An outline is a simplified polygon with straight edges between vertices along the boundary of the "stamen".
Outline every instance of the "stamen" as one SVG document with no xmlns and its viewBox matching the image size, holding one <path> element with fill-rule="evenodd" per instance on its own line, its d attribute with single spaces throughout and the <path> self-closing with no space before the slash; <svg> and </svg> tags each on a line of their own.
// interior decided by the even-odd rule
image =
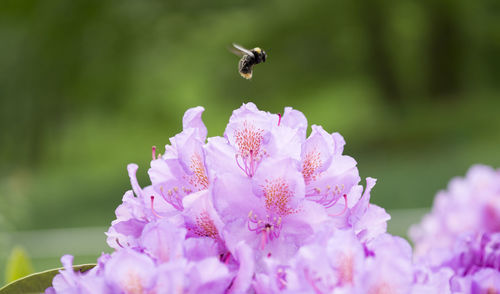
<svg viewBox="0 0 500 294">
<path fill-rule="evenodd" d="M 249 124 L 245 121 L 243 125 L 242 129 L 236 130 L 234 134 L 235 138 L 239 151 L 236 157 L 236 162 L 239 168 L 249 177 L 253 177 L 258 166 L 263 157 L 266 156 L 266 151 L 262 148 L 262 144 L 264 139 L 264 130 L 260 129 L 256 129 L 254 126 Z M 239 158 L 241 158 L 242 163 L 240 165 Z"/>
<path fill-rule="evenodd" d="M 276 278 L 278 283 L 278 287 L 280 290 L 284 290 L 285 289 L 287 285 L 286 274 L 285 268 L 282 266 L 281 266 L 277 269 L 276 274 Z"/>
<path fill-rule="evenodd" d="M 118 238 L 115 238 L 115 240 L 118 246 L 122 248 L 124 248 L 124 246 L 122 246 Z"/>
<path fill-rule="evenodd" d="M 309 199 L 309 200 L 314 201 L 322 205 L 326 208 L 329 208 L 335 205 L 339 200 L 345 188 L 343 184 L 340 187 L 336 185 L 333 189 L 330 185 L 326 185 L 326 189 L 323 190 L 317 187 L 311 188 L 306 195 Z"/>
<path fill-rule="evenodd" d="M 316 150 L 311 150 L 313 151 L 308 152 L 305 156 L 302 163 L 302 173 L 306 184 L 308 184 L 313 181 L 317 179 L 318 175 L 316 172 L 322 165 L 321 157 L 321 153 Z"/>
<path fill-rule="evenodd" d="M 163 187 L 164 186 L 160 186 L 160 194 L 164 199 L 164 200 L 170 204 L 175 208 L 181 212 L 184 208 L 182 204 L 182 194 L 180 197 L 178 187 L 174 187 L 173 189 L 167 190 L 169 191 L 165 194 Z"/>
<path fill-rule="evenodd" d="M 287 182 L 282 178 L 277 178 L 272 180 L 266 180 L 266 184 L 263 187 L 265 206 L 266 210 L 279 216 L 283 216 L 288 215 L 295 212 L 289 205 L 294 195 L 294 194 Z"/>
<path fill-rule="evenodd" d="M 261 243 L 261 250 L 263 250 L 264 249 L 266 244 L 267 244 L 267 233 L 264 229 L 262 232 Z"/>
<path fill-rule="evenodd" d="M 162 218 L 164 217 L 160 215 L 155 211 L 154 206 L 154 199 L 155 197 L 153 195 L 149 198 L 151 198 L 151 210 L 154 216 L 156 216 L 156 217 L 161 219 Z"/>
<path fill-rule="evenodd" d="M 231 254 L 229 251 L 224 258 L 224 261 L 222 261 L 226 264 L 228 264 L 231 256 Z"/>
<path fill-rule="evenodd" d="M 215 225 L 208 212 L 206 211 L 202 211 L 196 218 L 196 227 L 192 229 L 194 234 L 199 235 L 197 236 L 209 237 L 215 240 L 219 239 L 219 234 L 217 229 Z"/>
<path fill-rule="evenodd" d="M 246 164 L 245 163 L 245 167 L 241 167 L 243 166 L 239 163 L 238 157 L 239 159 L 239 155 L 237 154 L 236 153 L 235 158 L 236 162 L 238 166 L 243 172 L 249 176 L 249 172 L 248 172 Z"/>
<path fill-rule="evenodd" d="M 334 216 L 339 216 L 345 213 L 348 207 L 347 202 L 347 196 L 345 193 L 343 196 L 345 202 L 344 207 L 342 211 L 336 214 L 329 214 L 329 216 L 336 217 Z"/>
<path fill-rule="evenodd" d="M 281 284 L 283 285 L 281 286 L 286 286 L 287 283 L 286 280 L 282 279 L 283 278 L 278 278 L 278 280 L 280 283 Z"/>
<path fill-rule="evenodd" d="M 152 146 L 152 159 L 155 160 L 156 158 L 156 146 Z"/>
<path fill-rule="evenodd" d="M 278 114 L 279 118 L 278 122 L 278 126 L 280 126 L 281 118 L 282 120 L 282 116 L 279 112 Z"/>
<path fill-rule="evenodd" d="M 321 282 L 322 279 L 320 277 L 314 278 L 314 271 L 311 275 L 308 269 L 304 269 L 304 273 L 306 280 L 311 286 L 316 294 L 322 294 L 325 292 L 321 291 L 321 290 L 317 284 Z"/>
<path fill-rule="evenodd" d="M 189 182 L 199 190 L 203 190 L 208 188 L 209 184 L 208 178 L 206 174 L 205 169 L 202 158 L 198 153 L 196 153 L 191 157 L 191 161 L 190 168 L 193 173 L 194 174 L 190 177 Z"/>
<path fill-rule="evenodd" d="M 257 214 L 253 214 L 253 211 L 249 211 L 247 225 L 248 230 L 256 232 L 257 234 L 261 234 L 261 249 L 264 248 L 268 241 L 271 241 L 279 237 L 282 226 L 282 217 L 272 217 L 267 215 L 265 219 L 260 219 Z"/>
<path fill-rule="evenodd" d="M 250 156 L 250 169 L 251 173 L 250 177 L 252 177 L 254 173 L 255 169 L 254 168 L 254 150 L 252 149 L 249 150 Z"/>
</svg>

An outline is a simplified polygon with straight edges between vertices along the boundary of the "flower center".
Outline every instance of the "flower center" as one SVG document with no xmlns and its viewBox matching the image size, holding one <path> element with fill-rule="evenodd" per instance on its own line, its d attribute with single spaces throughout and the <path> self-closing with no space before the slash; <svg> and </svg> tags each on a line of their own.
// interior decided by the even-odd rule
<svg viewBox="0 0 500 294">
<path fill-rule="evenodd" d="M 348 284 L 352 284 L 353 280 L 354 264 L 353 257 L 352 255 L 344 254 L 340 259 L 339 272 L 339 276 L 340 284 L 343 285 Z"/>
<path fill-rule="evenodd" d="M 261 234 L 261 249 L 263 249 L 269 240 L 275 239 L 279 237 L 282 226 L 282 220 L 281 216 L 273 216 L 268 215 L 264 218 L 259 217 L 259 215 L 250 211 L 248 215 L 248 219 L 247 224 L 248 229 L 257 233 L 257 234 Z"/>
<path fill-rule="evenodd" d="M 320 155 L 321 155 L 318 151 L 314 150 L 312 151 L 307 153 L 303 161 L 302 166 L 302 173 L 306 184 L 308 184 L 312 181 L 316 180 L 317 176 L 316 171 L 322 164 Z"/>
<path fill-rule="evenodd" d="M 216 227 L 213 221 L 207 211 L 202 211 L 196 218 L 196 226 L 189 228 L 195 235 L 202 237 L 209 237 L 213 239 L 217 239 L 219 235 Z"/>
<path fill-rule="evenodd" d="M 290 188 L 288 184 L 285 180 L 281 178 L 271 180 L 266 180 L 263 186 L 264 198 L 265 207 L 267 211 L 273 214 L 280 216 L 284 216 L 296 212 L 288 206 L 294 195 Z"/>
<path fill-rule="evenodd" d="M 124 289 L 123 289 L 126 294 L 139 294 L 144 293 L 142 285 L 140 276 L 133 270 L 131 268 L 131 270 L 127 272 L 126 277 L 127 275 L 127 279 L 125 280 Z"/>
<path fill-rule="evenodd" d="M 238 146 L 239 152 L 236 156 L 236 163 L 243 171 L 247 176 L 251 177 L 254 175 L 258 165 L 266 154 L 266 151 L 262 147 L 264 130 L 256 128 L 245 121 L 242 129 L 236 130 L 234 134 L 236 143 Z M 240 165 L 239 159 L 241 157 L 242 162 Z"/>
<path fill-rule="evenodd" d="M 192 185 L 199 190 L 203 190 L 208 188 L 209 183 L 208 178 L 206 174 L 203 162 L 201 156 L 197 153 L 196 153 L 192 156 L 191 161 L 190 168 L 191 170 L 194 174 L 190 177 L 189 182 Z"/>
</svg>

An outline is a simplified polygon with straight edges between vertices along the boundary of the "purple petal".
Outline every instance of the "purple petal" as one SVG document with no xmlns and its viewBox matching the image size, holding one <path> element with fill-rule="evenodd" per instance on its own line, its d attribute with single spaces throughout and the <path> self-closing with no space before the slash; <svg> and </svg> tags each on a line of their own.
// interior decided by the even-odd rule
<svg viewBox="0 0 500 294">
<path fill-rule="evenodd" d="M 147 223 L 148 222 L 138 220 L 136 219 L 129 219 L 129 220 L 116 223 L 113 227 L 114 227 L 117 233 L 122 234 L 127 236 L 131 236 L 135 238 L 138 238 L 141 234 L 144 227 Z"/>
<path fill-rule="evenodd" d="M 106 264 L 104 275 L 109 286 L 117 293 L 143 293 L 154 287 L 156 276 L 156 268 L 154 263 L 147 255 L 139 253 L 133 250 L 125 248 L 117 251 L 113 253 L 110 259 Z"/>
<path fill-rule="evenodd" d="M 253 252 L 248 245 L 241 241 L 236 247 L 235 256 L 239 264 L 238 272 L 228 292 L 229 293 L 246 293 L 250 287 L 252 282 L 255 268 L 255 263 L 254 259 Z"/>
<path fill-rule="evenodd" d="M 197 107 L 188 109 L 185 113 L 183 117 L 183 129 L 185 130 L 189 128 L 193 128 L 197 130 L 200 141 L 204 142 L 207 136 L 207 129 L 202 120 L 202 114 L 204 110 L 204 108 L 200 106 Z"/>
<path fill-rule="evenodd" d="M 161 219 L 159 221 L 146 225 L 143 230 L 140 242 L 145 251 L 160 262 L 163 263 L 172 260 L 180 258 L 183 256 L 182 242 L 185 238 L 186 230 L 178 224 L 174 223 L 167 219 Z"/>
<path fill-rule="evenodd" d="M 361 218 L 366 212 L 369 206 L 370 194 L 371 190 L 374 186 L 376 182 L 376 179 L 370 178 L 370 177 L 366 179 L 366 187 L 362 197 L 350 211 L 349 222 L 351 225 L 355 225 Z"/>
<path fill-rule="evenodd" d="M 134 192 L 137 196 L 141 196 L 142 194 L 142 190 L 138 183 L 136 175 L 136 173 L 139 165 L 131 163 L 127 167 L 128 172 L 132 187 Z"/>
<path fill-rule="evenodd" d="M 209 294 L 214 293 L 223 293 L 228 288 L 233 277 L 226 266 L 219 261 L 218 258 L 208 258 L 198 262 L 189 264 L 188 267 L 187 274 L 189 278 L 189 289 L 191 293 L 205 293 Z"/>
<path fill-rule="evenodd" d="M 304 142 L 306 137 L 307 125 L 307 120 L 303 113 L 294 109 L 290 107 L 285 107 L 285 109 L 283 115 L 281 119 L 281 125 L 286 126 L 292 129 L 296 129 L 301 138 L 301 142 Z"/>
</svg>

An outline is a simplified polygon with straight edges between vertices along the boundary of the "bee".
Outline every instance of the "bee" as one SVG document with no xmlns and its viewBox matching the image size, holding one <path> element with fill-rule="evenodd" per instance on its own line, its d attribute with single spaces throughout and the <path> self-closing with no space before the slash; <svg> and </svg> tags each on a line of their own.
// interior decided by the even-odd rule
<svg viewBox="0 0 500 294">
<path fill-rule="evenodd" d="M 233 47 L 236 49 L 230 50 L 234 53 L 242 57 L 241 58 L 238 65 L 238 69 L 241 76 L 246 79 L 251 79 L 253 71 L 253 66 L 262 62 L 266 62 L 267 55 L 265 51 L 258 47 L 254 48 L 250 50 L 244 48 L 238 45 L 233 43 Z"/>
</svg>

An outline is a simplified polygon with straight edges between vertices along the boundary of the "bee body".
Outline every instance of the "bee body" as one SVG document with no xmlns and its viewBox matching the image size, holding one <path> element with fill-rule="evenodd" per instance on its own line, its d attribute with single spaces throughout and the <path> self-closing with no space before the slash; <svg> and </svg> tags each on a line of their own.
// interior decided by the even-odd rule
<svg viewBox="0 0 500 294">
<path fill-rule="evenodd" d="M 240 60 L 239 62 L 238 69 L 241 76 L 247 79 L 251 79 L 253 71 L 253 65 L 256 64 L 254 60 L 255 58 L 249 55 L 244 55 Z"/>
<path fill-rule="evenodd" d="M 241 76 L 246 79 L 251 79 L 253 72 L 253 66 L 266 61 L 267 55 L 263 50 L 258 47 L 251 50 L 246 49 L 238 45 L 234 44 L 233 45 L 238 51 L 234 52 L 242 56 L 239 62 L 238 66 L 238 70 Z"/>
</svg>

